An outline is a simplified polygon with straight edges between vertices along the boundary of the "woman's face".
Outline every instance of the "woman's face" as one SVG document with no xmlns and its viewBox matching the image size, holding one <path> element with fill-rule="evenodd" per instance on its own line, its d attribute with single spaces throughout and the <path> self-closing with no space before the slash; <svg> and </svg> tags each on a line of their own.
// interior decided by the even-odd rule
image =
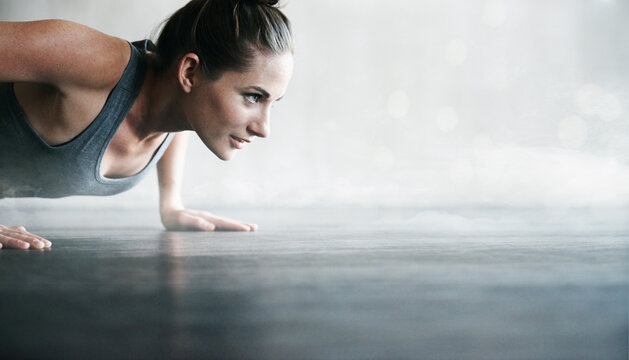
<svg viewBox="0 0 629 360">
<path fill-rule="evenodd" d="M 208 80 L 203 76 L 197 76 L 196 82 L 187 97 L 185 107 L 186 117 L 190 126 L 198 135 L 207 147 L 218 157 L 223 160 L 228 160 L 232 158 L 237 150 L 242 149 L 256 137 L 267 137 L 270 133 L 270 114 L 273 103 L 283 97 L 292 74 L 293 66 L 293 56 L 289 52 L 281 55 L 258 53 L 247 71 L 225 71 L 218 80 Z"/>
</svg>

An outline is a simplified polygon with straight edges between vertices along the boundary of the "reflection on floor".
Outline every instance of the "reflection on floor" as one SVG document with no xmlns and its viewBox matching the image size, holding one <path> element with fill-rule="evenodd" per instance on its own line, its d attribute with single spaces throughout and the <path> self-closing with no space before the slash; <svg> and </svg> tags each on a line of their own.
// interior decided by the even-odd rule
<svg viewBox="0 0 629 360">
<path fill-rule="evenodd" d="M 537 211 L 496 210 L 482 214 L 445 211 L 303 211 L 254 213 L 263 219 L 259 233 L 200 233 L 162 232 L 157 224 L 139 224 L 135 227 L 113 228 L 120 214 L 99 214 L 103 225 L 67 227 L 82 213 L 57 215 L 60 222 L 34 230 L 54 242 L 52 251 L 0 250 L 0 358 L 100 358 L 387 359 L 627 359 L 629 266 L 627 255 L 629 231 L 623 221 L 589 222 L 591 213 L 569 222 L 558 222 Z"/>
</svg>

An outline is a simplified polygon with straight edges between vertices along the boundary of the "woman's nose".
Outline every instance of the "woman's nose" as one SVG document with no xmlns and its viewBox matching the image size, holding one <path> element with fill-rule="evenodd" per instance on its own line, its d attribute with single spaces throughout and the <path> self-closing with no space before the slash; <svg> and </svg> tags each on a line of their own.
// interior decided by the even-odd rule
<svg viewBox="0 0 629 360">
<path fill-rule="evenodd" d="M 270 109 L 263 112 L 256 120 L 251 122 L 248 128 L 248 130 L 251 134 L 263 138 L 267 138 L 270 134 Z"/>
</svg>

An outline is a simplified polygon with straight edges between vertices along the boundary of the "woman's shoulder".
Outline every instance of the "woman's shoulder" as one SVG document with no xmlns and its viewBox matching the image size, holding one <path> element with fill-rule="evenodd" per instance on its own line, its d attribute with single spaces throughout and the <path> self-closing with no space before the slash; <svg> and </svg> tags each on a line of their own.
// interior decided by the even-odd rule
<svg viewBox="0 0 629 360">
<path fill-rule="evenodd" d="M 63 20 L 44 20 L 31 22 L 0 22 L 0 32 L 9 36 L 0 36 L 0 82 L 30 82 L 43 83 L 54 86 L 62 92 L 80 89 L 103 90 L 110 89 L 118 82 L 129 60 L 131 51 L 128 42 L 74 22 Z"/>
<path fill-rule="evenodd" d="M 128 42 L 76 23 L 62 20 L 47 20 L 42 21 L 19 23 L 0 23 L 0 82 L 13 82 L 15 95 L 32 126 L 44 140 L 51 144 L 57 144 L 69 141 L 89 125 L 102 109 L 110 93 L 122 76 L 131 56 L 131 49 Z"/>
</svg>

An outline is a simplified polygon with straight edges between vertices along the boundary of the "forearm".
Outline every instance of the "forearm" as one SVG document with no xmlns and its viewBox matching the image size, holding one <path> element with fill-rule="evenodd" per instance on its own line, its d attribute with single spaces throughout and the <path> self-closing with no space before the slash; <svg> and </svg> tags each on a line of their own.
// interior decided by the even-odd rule
<svg viewBox="0 0 629 360">
<path fill-rule="evenodd" d="M 160 211 L 162 214 L 166 211 L 176 209 L 183 209 L 183 205 L 181 197 L 181 189 L 183 180 L 183 176 L 186 152 L 189 134 L 186 132 L 181 132 L 176 134 L 170 145 L 160 160 L 157 165 L 159 187 L 160 201 Z"/>
</svg>

